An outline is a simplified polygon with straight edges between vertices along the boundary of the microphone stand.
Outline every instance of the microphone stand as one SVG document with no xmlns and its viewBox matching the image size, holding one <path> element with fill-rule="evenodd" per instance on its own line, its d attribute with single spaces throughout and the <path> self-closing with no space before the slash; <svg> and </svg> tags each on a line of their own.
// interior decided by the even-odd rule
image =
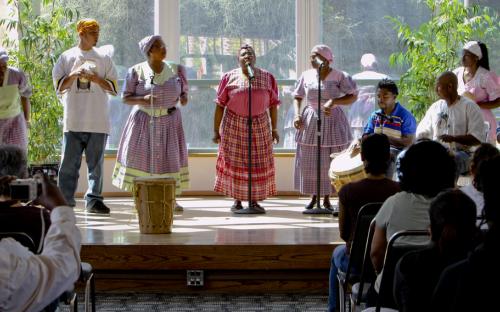
<svg viewBox="0 0 500 312">
<path fill-rule="evenodd" d="M 248 123 L 247 121 L 248 127 L 248 207 L 238 210 L 234 211 L 234 213 L 239 214 L 257 214 L 266 213 L 259 211 L 255 210 L 252 206 L 252 176 L 251 172 L 252 168 L 252 116 L 252 80 L 256 79 L 249 64 L 247 65 L 248 71 L 248 105 Z"/>
<path fill-rule="evenodd" d="M 151 77 L 151 81 L 150 102 L 150 113 L 152 113 L 152 115 L 150 115 L 150 164 L 150 176 L 153 176 L 154 170 L 154 154 L 155 156 L 154 149 L 154 144 L 153 140 L 155 127 L 155 122 L 154 118 L 155 112 L 153 97 L 154 81 L 154 71 Z"/>
<path fill-rule="evenodd" d="M 321 186 L 321 142 L 322 133 L 321 125 L 322 123 L 321 116 L 321 70 L 325 63 L 320 63 L 317 71 L 318 75 L 318 98 L 317 121 L 317 133 L 316 131 L 317 139 L 317 181 L 316 208 L 303 210 L 303 214 L 332 214 L 332 211 L 321 207 L 320 202 L 321 196 L 320 192 Z"/>
</svg>

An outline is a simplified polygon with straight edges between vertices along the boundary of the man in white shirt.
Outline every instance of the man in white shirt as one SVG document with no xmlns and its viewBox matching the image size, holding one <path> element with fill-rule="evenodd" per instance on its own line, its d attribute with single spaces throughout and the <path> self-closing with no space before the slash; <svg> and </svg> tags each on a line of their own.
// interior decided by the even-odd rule
<svg viewBox="0 0 500 312">
<path fill-rule="evenodd" d="M 457 90 L 458 81 L 456 76 L 453 72 L 447 71 L 439 76 L 436 83 L 436 91 L 441 99 L 432 104 L 419 124 L 417 128 L 417 139 L 426 138 L 438 141 L 447 146 L 454 152 L 456 161 L 458 174 L 464 174 L 468 172 L 472 147 L 480 144 L 484 137 L 484 120 L 478 106 L 472 101 L 466 97 L 458 95 Z"/>
<path fill-rule="evenodd" d="M 36 203 L 42 205 L 51 212 L 51 225 L 44 240 L 44 247 L 41 254 L 34 254 L 12 238 L 5 238 L 0 241 L 0 311 L 40 311 L 56 299 L 65 291 L 71 288 L 80 275 L 80 256 L 81 236 L 77 227 L 73 209 L 67 205 L 63 195 L 57 186 L 51 184 L 45 175 L 42 184 L 42 194 L 37 198 Z M 0 185 L 8 184 L 14 177 L 10 176 L 2 176 L 0 180 Z"/>
<path fill-rule="evenodd" d="M 88 169 L 88 189 L 85 195 L 87 212 L 108 214 L 110 210 L 104 205 L 101 193 L 103 184 L 102 171 L 106 142 L 110 128 L 109 119 L 108 94 L 117 95 L 116 85 L 117 73 L 110 56 L 106 55 L 95 47 L 99 36 L 99 24 L 94 19 L 81 19 L 76 26 L 79 36 L 79 45 L 62 53 L 54 67 L 52 74 L 55 88 L 64 106 L 64 132 L 61 165 L 59 175 L 59 185 L 70 207 L 75 205 L 74 195 L 77 187 L 82 156 L 84 150 Z"/>
</svg>

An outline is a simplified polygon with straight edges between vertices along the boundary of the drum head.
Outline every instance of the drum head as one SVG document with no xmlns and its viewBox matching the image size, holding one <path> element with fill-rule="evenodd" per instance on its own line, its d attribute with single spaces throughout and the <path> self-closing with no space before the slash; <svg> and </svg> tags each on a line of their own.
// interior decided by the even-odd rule
<svg viewBox="0 0 500 312">
<path fill-rule="evenodd" d="M 341 176 L 361 171 L 363 168 L 363 164 L 360 153 L 358 153 L 355 155 L 351 155 L 350 150 L 346 150 L 336 156 L 331 162 L 330 171 L 335 174 Z"/>
</svg>

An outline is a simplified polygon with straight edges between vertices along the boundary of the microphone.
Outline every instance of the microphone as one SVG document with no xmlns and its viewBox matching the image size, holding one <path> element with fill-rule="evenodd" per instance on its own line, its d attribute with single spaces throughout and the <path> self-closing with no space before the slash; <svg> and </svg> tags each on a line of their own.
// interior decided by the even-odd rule
<svg viewBox="0 0 500 312">
<path fill-rule="evenodd" d="M 324 65 L 324 61 L 322 60 L 317 56 L 315 58 L 314 56 L 313 62 L 317 65 L 319 66 L 317 67 L 322 67 Z"/>
<path fill-rule="evenodd" d="M 151 85 L 154 85 L 154 82 L 155 74 L 154 74 L 150 76 L 151 80 Z"/>
<path fill-rule="evenodd" d="M 392 123 L 393 120 L 392 117 L 390 117 L 382 113 L 378 112 L 374 113 L 382 120 L 386 120 L 391 123 Z"/>
<path fill-rule="evenodd" d="M 253 70 L 250 63 L 249 62 L 244 65 L 246 66 L 249 79 L 251 80 L 255 78 Z"/>
</svg>

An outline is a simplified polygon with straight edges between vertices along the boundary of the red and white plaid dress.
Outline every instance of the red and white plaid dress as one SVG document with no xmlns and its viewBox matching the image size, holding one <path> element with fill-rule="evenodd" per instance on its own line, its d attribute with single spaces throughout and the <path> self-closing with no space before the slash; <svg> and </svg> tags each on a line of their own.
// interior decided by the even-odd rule
<svg viewBox="0 0 500 312">
<path fill-rule="evenodd" d="M 214 190 L 236 199 L 244 201 L 248 199 L 248 80 L 239 68 L 226 73 L 222 78 L 218 88 L 216 104 L 226 108 L 220 128 L 221 142 L 219 146 L 216 168 L 216 177 Z M 279 105 L 277 84 L 275 78 L 267 71 L 255 68 L 255 78 L 252 82 L 252 171 L 252 200 L 260 201 L 276 194 L 275 171 L 270 123 L 267 111 L 270 107 Z"/>
</svg>

